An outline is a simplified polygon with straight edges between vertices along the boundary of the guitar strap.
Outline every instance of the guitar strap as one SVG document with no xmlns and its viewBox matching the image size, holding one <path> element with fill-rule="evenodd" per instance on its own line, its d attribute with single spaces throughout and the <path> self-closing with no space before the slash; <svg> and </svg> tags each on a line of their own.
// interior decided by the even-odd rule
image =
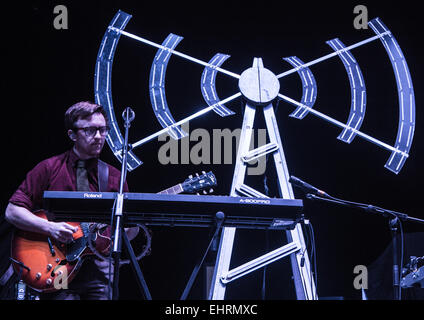
<svg viewBox="0 0 424 320">
<path fill-rule="evenodd" d="M 99 159 L 98 162 L 98 182 L 99 192 L 105 192 L 107 191 L 109 172 L 109 168 L 107 164 Z"/>
</svg>

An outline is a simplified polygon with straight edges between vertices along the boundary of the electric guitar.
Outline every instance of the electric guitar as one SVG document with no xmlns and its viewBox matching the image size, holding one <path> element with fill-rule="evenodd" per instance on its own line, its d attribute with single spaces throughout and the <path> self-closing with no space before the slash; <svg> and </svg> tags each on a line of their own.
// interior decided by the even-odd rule
<svg viewBox="0 0 424 320">
<path fill-rule="evenodd" d="M 73 234 L 73 241 L 68 244 L 61 243 L 47 236 L 38 233 L 21 230 L 16 230 L 13 236 L 11 250 L 11 259 L 15 271 L 26 284 L 36 291 L 45 293 L 49 292 L 53 292 L 66 287 L 74 278 L 83 262 L 83 258 L 90 255 L 96 255 L 100 257 L 107 257 L 109 254 L 109 250 L 111 242 L 111 230 L 110 226 L 87 223 L 67 222 L 71 225 L 78 227 L 78 231 Z M 164 190 L 158 193 L 163 194 L 195 193 L 207 189 L 212 192 L 211 187 L 216 186 L 216 178 L 212 172 L 207 173 L 203 172 L 202 175 L 191 176 L 183 182 Z M 34 213 L 37 216 L 47 220 L 48 218 L 45 211 L 41 210 Z"/>
</svg>

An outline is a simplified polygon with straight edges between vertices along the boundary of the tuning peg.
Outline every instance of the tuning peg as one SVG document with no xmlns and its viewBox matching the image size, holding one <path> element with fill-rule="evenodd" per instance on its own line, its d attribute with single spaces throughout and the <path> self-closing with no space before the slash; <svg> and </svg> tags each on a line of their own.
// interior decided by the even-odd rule
<svg viewBox="0 0 424 320">
<path fill-rule="evenodd" d="M 207 173 L 205 171 L 204 172 L 203 170 L 202 173 L 203 175 Z"/>
<path fill-rule="evenodd" d="M 203 190 L 203 194 L 207 194 L 206 190 Z"/>
<path fill-rule="evenodd" d="M 200 195 L 198 191 L 196 194 L 196 195 Z"/>
<path fill-rule="evenodd" d="M 200 174 L 196 173 L 196 176 L 199 177 L 199 175 Z"/>
<path fill-rule="evenodd" d="M 209 191 L 209 193 L 214 193 L 212 192 L 214 191 L 212 187 Z"/>
<path fill-rule="evenodd" d="M 187 176 L 191 179 L 193 178 L 193 175 L 191 175 Z"/>
</svg>

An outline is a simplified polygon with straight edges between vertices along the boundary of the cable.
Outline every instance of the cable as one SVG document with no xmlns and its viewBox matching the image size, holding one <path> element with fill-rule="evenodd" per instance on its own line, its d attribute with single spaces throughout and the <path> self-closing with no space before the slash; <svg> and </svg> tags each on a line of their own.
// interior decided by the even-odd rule
<svg viewBox="0 0 424 320">
<path fill-rule="evenodd" d="M 306 232 L 305 235 L 305 247 L 301 253 L 300 253 L 302 256 L 300 262 L 300 267 L 303 268 L 305 263 L 305 253 L 310 252 L 311 260 L 309 264 L 309 283 L 312 283 L 312 277 L 314 277 L 315 281 L 315 291 L 311 287 L 312 293 L 312 299 L 315 300 L 317 296 L 316 294 L 317 292 L 317 278 L 316 265 L 317 267 L 316 260 L 316 253 L 314 235 L 313 228 L 308 219 L 308 223 L 304 223 L 305 228 L 308 224 L 308 228 L 309 236 Z M 302 276 L 302 283 L 304 288 L 306 288 L 306 285 Z M 308 245 L 311 249 L 309 252 L 308 249 Z M 314 266 L 314 270 L 313 272 L 312 265 Z M 315 261 L 312 263 L 311 261 Z"/>
<path fill-rule="evenodd" d="M 309 281 L 310 279 L 310 283 L 312 283 L 312 277 L 314 277 L 315 285 L 315 292 L 316 293 L 312 292 L 313 296 L 312 297 L 314 301 L 316 299 L 317 287 L 317 273 L 316 254 L 316 250 L 315 245 L 314 234 L 312 225 L 308 219 L 308 223 L 303 224 L 309 228 L 307 228 L 309 235 L 305 233 L 307 239 L 307 243 L 309 243 L 311 260 L 309 267 L 310 276 Z M 306 250 L 307 251 L 308 251 L 307 244 L 306 247 L 303 253 L 302 254 L 301 263 L 305 261 L 303 256 Z M 302 263 L 301 266 L 303 267 Z"/>
<path fill-rule="evenodd" d="M 263 272 L 262 277 L 262 283 L 261 296 L 262 300 L 265 300 L 266 294 L 266 282 L 267 270 L 267 266 L 264 266 L 262 272 Z M 266 172 L 268 167 L 267 165 L 268 161 L 268 154 L 266 154 L 265 157 L 265 169 L 263 181 L 264 187 L 264 192 L 266 196 L 269 196 L 269 189 L 267 181 L 268 181 Z M 269 249 L 269 230 L 265 231 L 266 248 L 267 252 Z M 258 158 L 258 162 L 259 164 L 259 160 Z"/>
<path fill-rule="evenodd" d="M 314 236 L 314 232 L 313 227 L 310 221 L 309 221 L 308 225 L 310 226 L 308 228 L 310 233 L 311 249 L 311 257 L 313 258 L 314 270 L 315 289 L 315 293 L 317 293 L 318 292 L 317 287 L 318 289 L 318 285 L 317 278 L 318 278 L 317 273 L 317 264 L 315 240 Z M 315 296 L 314 299 L 316 298 Z"/>
<path fill-rule="evenodd" d="M 267 270 L 267 266 L 264 266 L 262 272 L 262 281 L 261 296 L 262 300 L 265 300 L 266 296 L 266 286 Z M 265 237 L 266 247 L 266 251 L 269 251 L 269 229 L 265 230 Z"/>
<path fill-rule="evenodd" d="M 399 300 L 402 300 L 402 288 L 400 284 L 401 279 L 402 275 L 403 266 L 404 254 L 404 235 L 402 223 L 400 219 L 395 215 L 394 215 L 397 219 L 399 225 L 400 233 L 401 247 L 400 245 L 401 251 L 401 255 L 399 268 L 398 272 L 399 288 Z"/>
<path fill-rule="evenodd" d="M 111 273 L 112 265 L 112 246 L 110 246 L 109 251 L 109 255 L 108 260 L 109 258 L 108 273 L 108 296 L 110 300 L 112 300 L 111 289 L 111 281 L 112 271 Z M 113 225 L 113 224 L 117 199 L 115 198 L 114 202 L 113 203 L 112 212 L 110 222 L 111 229 Z M 111 242 L 112 244 L 113 233 L 114 235 L 112 228 L 111 230 Z"/>
</svg>

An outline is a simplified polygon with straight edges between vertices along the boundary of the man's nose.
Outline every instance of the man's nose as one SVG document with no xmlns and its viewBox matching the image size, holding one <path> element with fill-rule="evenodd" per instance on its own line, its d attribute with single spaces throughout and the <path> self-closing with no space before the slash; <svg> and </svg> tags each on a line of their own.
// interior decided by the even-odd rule
<svg viewBox="0 0 424 320">
<path fill-rule="evenodd" d="M 101 138 L 102 136 L 100 132 L 100 129 L 97 129 L 94 136 L 96 138 Z"/>
</svg>

